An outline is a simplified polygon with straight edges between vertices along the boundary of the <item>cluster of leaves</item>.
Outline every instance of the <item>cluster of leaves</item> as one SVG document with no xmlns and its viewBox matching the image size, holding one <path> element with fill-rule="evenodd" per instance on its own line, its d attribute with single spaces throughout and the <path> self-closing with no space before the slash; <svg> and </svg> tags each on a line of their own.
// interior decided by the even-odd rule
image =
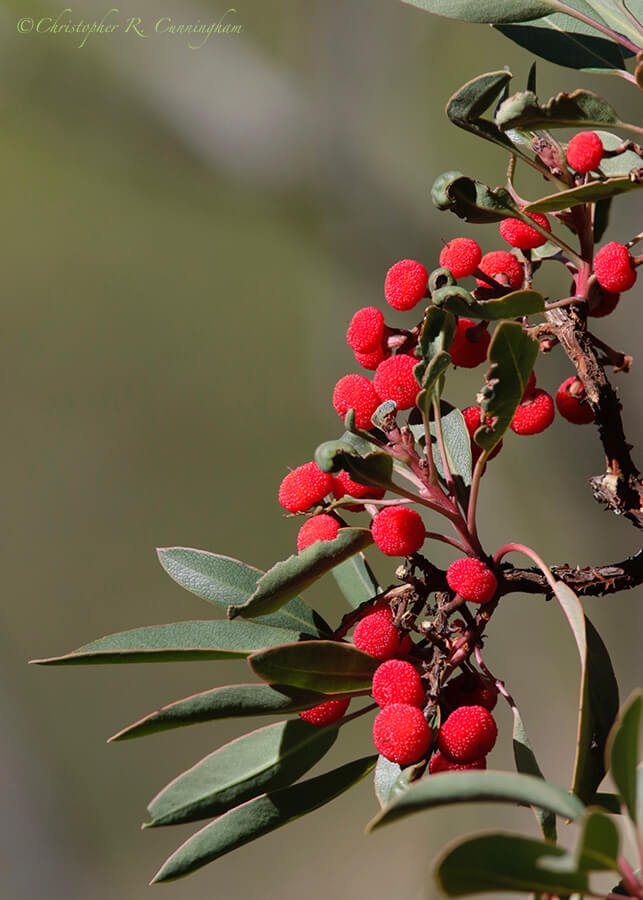
<svg viewBox="0 0 643 900">
<path fill-rule="evenodd" d="M 618 690 L 608 652 L 573 591 L 541 566 L 572 630 L 581 664 L 578 736 L 571 792 L 546 781 L 532 751 L 519 710 L 501 682 L 497 683 L 512 708 L 515 772 L 476 771 L 427 775 L 425 764 L 403 768 L 376 754 L 350 760 L 334 770 L 300 780 L 330 751 L 343 727 L 371 706 L 322 728 L 288 716 L 333 698 L 368 696 L 378 662 L 343 639 L 353 624 L 384 599 L 417 639 L 413 653 L 427 680 L 439 684 L 432 704 L 437 710 L 440 684 L 474 652 L 481 666 L 482 634 L 509 583 L 502 583 L 494 601 L 474 618 L 447 590 L 443 573 L 416 553 L 395 574 L 410 591 L 407 605 L 400 604 L 400 584 L 380 588 L 363 553 L 374 541 L 369 527 L 342 527 L 335 539 L 315 543 L 264 572 L 226 556 L 182 547 L 159 550 L 160 563 L 179 585 L 227 612 L 228 617 L 151 626 L 104 637 L 65 655 L 37 662 L 53 665 L 247 659 L 254 681 L 211 689 L 165 706 L 119 732 L 111 740 L 129 740 L 184 726 L 233 717 L 277 716 L 279 720 L 226 743 L 169 783 L 149 804 L 150 827 L 209 820 L 163 864 L 154 882 L 174 880 L 327 803 L 373 773 L 380 811 L 368 828 L 377 829 L 415 812 L 448 804 L 491 801 L 532 806 L 543 840 L 496 833 L 467 837 L 444 851 L 435 868 L 439 883 L 448 897 L 498 889 L 561 896 L 588 893 L 593 872 L 615 871 L 621 879 L 614 892 L 641 897 L 641 883 L 620 854 L 620 836 L 612 816 L 621 812 L 640 828 L 642 821 L 643 778 L 636 762 L 643 695 L 636 693 L 619 712 Z M 478 487 L 487 462 L 506 432 L 521 401 L 540 348 L 528 321 L 551 308 L 531 285 L 516 291 L 466 291 L 442 268 L 429 277 L 430 303 L 409 347 L 417 358 L 418 399 L 404 426 L 397 423 L 395 403 L 387 401 L 374 413 L 370 432 L 356 428 L 353 410 L 347 413 L 341 438 L 321 444 L 314 458 L 324 473 L 344 471 L 359 484 L 380 488 L 428 508 L 454 525 L 459 538 L 447 540 L 468 554 L 489 560 L 478 539 L 475 518 Z M 640 186 L 641 155 L 608 130 L 598 132 L 608 152 L 597 178 L 577 183 L 543 156 L 544 130 L 571 125 L 642 130 L 623 122 L 607 103 L 587 90 L 559 95 L 543 105 L 537 100 L 533 72 L 525 91 L 509 96 L 510 72 L 487 73 L 463 86 L 450 100 L 446 112 L 453 123 L 489 141 L 546 175 L 554 192 L 525 206 L 517 201 L 511 177 L 506 187 L 493 189 L 458 172 L 448 172 L 434 182 L 434 204 L 476 224 L 514 217 L 534 226 L 526 212 L 554 212 L 577 235 L 572 214 L 576 208 L 593 227 L 590 246 L 603 235 L 612 197 Z M 413 0 L 416 6 L 472 21 L 490 22 L 521 45 L 578 68 L 612 70 L 628 75 L 624 59 L 632 50 L 613 38 L 612 30 L 633 45 L 631 19 L 600 0 L 575 0 L 570 4 L 537 0 Z M 458 315 L 498 324 L 488 350 L 489 369 L 479 395 L 483 418 L 474 440 L 482 452 L 474 467 L 471 441 L 462 412 L 443 399 Z M 350 609 L 335 628 L 299 595 L 328 573 L 332 573 Z M 560 257 L 582 274 L 580 299 L 588 288 L 591 262 L 583 245 L 576 251 L 560 238 L 550 234 L 548 243 L 524 259 L 532 274 L 546 258 Z M 573 853 L 557 846 L 556 816 L 577 823 L 580 835 Z M 609 769 L 619 794 L 600 793 L 599 787 Z M 447 621 L 456 608 L 468 620 L 465 643 L 462 624 Z M 520 545 L 507 545 L 493 557 L 499 576 L 501 558 Z M 323 509 L 340 512 L 347 501 L 323 503 Z M 601 14 L 588 25 L 587 9 Z"/>
</svg>

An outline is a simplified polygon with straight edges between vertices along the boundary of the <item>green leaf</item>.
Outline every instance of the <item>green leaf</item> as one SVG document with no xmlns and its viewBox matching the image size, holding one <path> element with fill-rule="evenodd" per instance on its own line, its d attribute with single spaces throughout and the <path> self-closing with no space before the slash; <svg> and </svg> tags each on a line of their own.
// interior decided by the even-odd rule
<svg viewBox="0 0 643 900">
<path fill-rule="evenodd" d="M 623 52 L 619 45 L 607 39 L 598 31 L 585 23 L 563 14 L 555 13 L 538 19 L 537 23 L 513 24 L 500 24 L 493 27 L 520 46 L 546 60 L 566 67 L 593 72 L 621 70 L 625 68 Z"/>
<path fill-rule="evenodd" d="M 467 222 L 481 224 L 501 221 L 509 216 L 519 214 L 520 210 L 511 196 L 504 188 L 500 187 L 494 191 L 486 185 L 465 176 L 457 171 L 439 176 L 434 183 L 432 190 L 433 203 L 440 209 L 448 209 Z"/>
<path fill-rule="evenodd" d="M 618 688 L 607 649 L 591 623 L 584 613 L 578 598 L 568 586 L 561 582 L 556 582 L 555 593 L 572 630 L 577 646 L 581 662 L 581 685 L 576 755 L 572 790 L 584 803 L 589 803 L 594 795 L 606 772 L 604 753 L 609 732 L 618 713 Z"/>
<path fill-rule="evenodd" d="M 152 820 L 145 827 L 177 824 L 221 815 L 230 809 L 267 791 L 280 789 L 292 783 L 309 770 L 325 755 L 336 740 L 339 728 L 335 726 L 320 727 L 295 719 L 269 725 L 233 740 L 207 756 L 194 766 L 174 779 L 147 806 Z"/>
<path fill-rule="evenodd" d="M 248 622 L 235 623 L 223 621 L 190 621 L 161 625 L 143 627 L 106 636 L 83 646 L 63 656 L 32 661 L 39 664 L 54 665 L 180 661 L 235 658 L 244 657 L 258 650 L 300 640 L 308 636 L 294 631 Z"/>
<path fill-rule="evenodd" d="M 432 298 L 433 303 L 438 307 L 448 310 L 458 316 L 469 316 L 475 318 L 489 320 L 511 319 L 545 312 L 545 301 L 543 295 L 533 290 L 521 290 L 510 293 L 500 298 L 484 301 L 477 301 L 463 288 L 457 286 L 443 288 L 435 292 Z"/>
<path fill-rule="evenodd" d="M 589 889 L 587 872 L 577 870 L 572 855 L 557 846 L 526 838 L 498 832 L 489 833 L 458 841 L 446 848 L 437 860 L 435 871 L 436 880 L 443 893 L 450 898 L 485 892 L 528 892 L 566 896 L 573 892 L 586 893 Z"/>
<path fill-rule="evenodd" d="M 579 869 L 593 871 L 618 871 L 617 859 L 619 854 L 619 833 L 614 821 L 600 811 L 588 810 L 583 825 L 583 831 L 574 855 Z"/>
<path fill-rule="evenodd" d="M 544 780 L 544 776 L 539 766 L 529 741 L 525 727 L 517 707 L 513 707 L 513 749 L 516 768 L 519 773 L 536 777 Z M 541 829 L 544 838 L 552 843 L 556 843 L 557 838 L 556 819 L 553 813 L 540 807 L 532 807 L 534 813 Z"/>
<path fill-rule="evenodd" d="M 352 608 L 358 608 L 363 603 L 375 597 L 381 590 L 374 575 L 365 558 L 363 553 L 358 553 L 332 570 L 333 575 L 344 597 Z"/>
<path fill-rule="evenodd" d="M 182 587 L 213 604 L 225 607 L 244 605 L 254 593 L 258 582 L 264 574 L 261 570 L 229 557 L 189 548 L 173 547 L 157 549 L 160 563 L 170 576 Z M 313 636 L 330 636 L 331 629 L 318 613 L 313 610 L 300 598 L 294 598 L 276 614 L 264 618 L 261 624 L 283 627 L 301 629 Z"/>
<path fill-rule="evenodd" d="M 431 413 L 432 402 L 435 394 L 436 400 L 441 393 L 442 383 L 442 377 L 448 369 L 451 364 L 451 357 L 447 351 L 441 351 L 431 360 L 424 373 L 421 389 L 416 398 L 416 403 L 418 407 L 428 419 Z"/>
<path fill-rule="evenodd" d="M 556 211 L 584 203 L 592 203 L 608 199 L 618 195 L 640 189 L 643 185 L 626 177 L 607 179 L 603 181 L 596 181 L 571 189 L 547 196 L 525 206 L 525 212 L 545 212 Z"/>
<path fill-rule="evenodd" d="M 621 809 L 620 798 L 616 794 L 605 792 L 597 792 L 591 800 L 591 805 L 599 808 L 603 811 L 611 814 L 620 815 Z"/>
<path fill-rule="evenodd" d="M 239 616 L 246 618 L 253 618 L 273 613 L 335 566 L 371 544 L 373 540 L 370 529 L 356 528 L 341 528 L 336 538 L 326 541 L 317 541 L 303 550 L 276 564 L 258 581 L 256 591 L 243 605 L 228 607 L 228 617 L 233 619 Z M 331 633 L 329 628 L 326 633 Z"/>
<path fill-rule="evenodd" d="M 329 698 L 318 693 L 285 686 L 280 688 L 262 684 L 250 684 L 228 685 L 198 693 L 164 706 L 112 736 L 109 741 L 128 740 L 180 727 L 228 718 L 267 715 L 281 715 L 310 708 Z"/>
<path fill-rule="evenodd" d="M 606 231 L 609 223 L 612 199 L 608 198 L 597 201 L 595 205 L 593 229 L 593 235 L 594 243 L 598 245 Z"/>
<path fill-rule="evenodd" d="M 463 85 L 448 101 L 446 111 L 448 118 L 457 126 L 478 136 L 497 144 L 511 152 L 516 152 L 511 140 L 490 120 L 483 118 L 482 114 L 503 92 L 511 80 L 512 74 L 507 71 L 498 71 L 480 75 Z"/>
<path fill-rule="evenodd" d="M 529 336 L 518 323 L 502 322 L 496 330 L 489 347 L 488 358 L 492 365 L 486 377 L 487 383 L 481 392 L 483 396 L 481 406 L 491 419 L 493 424 L 481 426 L 476 432 L 475 437 L 476 442 L 485 449 L 492 450 L 500 440 L 507 429 L 520 402 L 539 351 L 538 342 Z"/>
<path fill-rule="evenodd" d="M 627 124 L 622 122 L 613 108 L 602 97 L 590 91 L 581 89 L 568 93 L 561 93 L 551 99 L 544 105 L 540 104 L 535 94 L 530 91 L 520 92 L 508 98 L 498 108 L 495 119 L 497 125 L 504 131 L 515 128 L 532 130 L 593 125 L 614 125 L 623 127 Z"/>
<path fill-rule="evenodd" d="M 456 330 L 456 321 L 454 316 L 447 310 L 431 305 L 427 309 L 420 334 L 418 344 L 422 360 L 414 370 L 417 380 L 421 382 L 427 367 L 436 355 L 450 347 L 455 336 Z"/>
<path fill-rule="evenodd" d="M 637 810 L 636 819 L 639 824 L 643 823 L 643 764 L 641 764 L 637 767 L 636 778 L 637 788 L 636 792 L 637 798 Z"/>
<path fill-rule="evenodd" d="M 639 688 L 626 701 L 613 726 L 607 742 L 606 753 L 607 764 L 613 779 L 631 819 L 636 822 L 637 812 L 637 765 L 639 761 L 639 733 L 641 725 L 641 716 L 643 709 L 643 692 Z"/>
<path fill-rule="evenodd" d="M 445 414 L 441 415 L 441 419 L 443 438 L 448 464 L 452 474 L 461 480 L 462 484 L 466 487 L 470 486 L 472 478 L 472 461 L 471 442 L 464 418 L 459 409 L 453 407 Z M 437 441 L 433 441 L 432 446 L 433 457 L 438 472 L 443 479 L 446 478 Z M 436 435 L 436 421 L 430 421 L 430 430 L 432 435 Z"/>
<path fill-rule="evenodd" d="M 153 879 L 153 883 L 172 881 L 188 874 L 233 850 L 281 827 L 296 819 L 317 809 L 334 799 L 355 785 L 373 769 L 377 756 L 369 756 L 344 765 L 332 771 L 287 788 L 258 797 L 234 809 L 204 827 L 190 838 L 167 860 Z"/>
<path fill-rule="evenodd" d="M 367 830 L 371 831 L 409 815 L 430 808 L 459 803 L 486 802 L 498 802 L 528 804 L 574 820 L 583 814 L 584 807 L 582 803 L 563 789 L 534 776 L 494 771 L 463 771 L 427 776 L 412 783 L 409 788 L 389 806 L 384 809 L 369 823 Z"/>
<path fill-rule="evenodd" d="M 515 22 L 531 20 L 547 14 L 551 9 L 551 3 L 536 0 L 403 0 L 408 4 L 444 17 L 470 22 L 482 23 Z"/>
<path fill-rule="evenodd" d="M 253 654 L 249 659 L 250 666 L 261 679 L 277 685 L 289 685 L 328 694 L 370 690 L 373 674 L 380 662 L 348 644 L 335 641 L 305 641 L 299 643 L 287 644 Z"/>
<path fill-rule="evenodd" d="M 393 460 L 389 455 L 381 451 L 370 452 L 363 456 L 359 455 L 354 449 L 342 440 L 340 441 L 328 441 L 320 445 L 315 452 L 315 460 L 322 471 L 336 473 L 342 470 L 347 471 L 351 478 L 361 484 L 386 488 L 390 486 L 393 467 Z"/>
<path fill-rule="evenodd" d="M 388 760 L 385 756 L 379 755 L 374 774 L 374 788 L 376 796 L 381 808 L 383 808 L 390 802 L 392 789 L 398 778 L 404 771 L 398 764 Z"/>
<path fill-rule="evenodd" d="M 606 176 L 610 177 L 627 176 L 633 171 L 640 169 L 643 165 L 643 160 L 638 154 L 631 150 L 627 150 L 613 157 L 605 157 L 601 160 L 600 167 L 601 172 Z M 612 151 L 621 146 L 623 142 L 622 138 L 612 133 L 604 131 L 598 130 L 596 132 L 602 142 L 605 150 Z"/>
</svg>

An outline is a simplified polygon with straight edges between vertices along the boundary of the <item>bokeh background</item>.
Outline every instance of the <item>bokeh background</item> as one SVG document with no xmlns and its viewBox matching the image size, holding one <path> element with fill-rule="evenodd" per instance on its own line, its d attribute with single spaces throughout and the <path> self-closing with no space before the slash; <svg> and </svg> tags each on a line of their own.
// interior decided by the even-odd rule
<svg viewBox="0 0 643 900">
<path fill-rule="evenodd" d="M 502 183 L 506 162 L 501 151 L 449 126 L 442 109 L 451 92 L 479 73 L 509 65 L 522 88 L 531 59 L 491 29 L 431 17 L 394 0 L 245 0 L 230 17 L 244 29 L 192 51 L 183 37 L 91 36 L 83 48 L 77 35 L 18 34 L 17 19 L 57 14 L 66 7 L 41 0 L 5 0 L 0 7 L 0 85 L 3 234 L 4 591 L 0 648 L 1 762 L 0 871 L 6 900 L 140 900 L 154 891 L 171 898 L 435 898 L 429 863 L 446 841 L 467 829 L 507 827 L 536 833 L 530 812 L 486 806 L 439 810 L 366 838 L 362 828 L 377 808 L 368 783 L 311 816 L 173 885 L 146 887 L 161 862 L 194 828 L 139 831 L 146 804 L 162 785 L 244 727 L 227 721 L 109 746 L 106 737 L 159 705 L 220 683 L 246 679 L 245 663 L 40 669 L 26 660 L 61 653 L 103 634 L 140 625 L 217 615 L 208 605 L 177 587 L 156 563 L 154 547 L 179 544 L 224 552 L 263 568 L 292 552 L 297 524 L 282 517 L 275 490 L 287 469 L 309 459 L 316 445 L 341 431 L 329 399 L 334 381 L 355 367 L 343 333 L 356 307 L 381 303 L 384 272 L 398 258 L 415 257 L 435 265 L 442 240 L 473 230 L 431 207 L 429 189 L 436 174 L 456 167 L 492 184 Z M 482 539 L 490 549 L 511 538 L 532 544 L 549 562 L 608 563 L 637 551 L 637 532 L 593 503 L 586 479 L 603 465 L 595 433 L 561 422 L 533 440 L 511 436 L 484 479 L 481 501 Z M 488 659 L 517 697 L 543 769 L 553 781 L 567 785 L 573 757 L 578 680 L 576 650 L 558 609 L 540 598 L 515 596 L 505 604 L 488 640 Z M 640 678 L 640 593 L 586 603 L 612 654 L 624 697 Z M 602 91 L 625 117 L 638 117 L 636 90 L 615 79 L 584 76 L 543 63 L 538 65 L 540 97 L 582 85 Z M 114 19 L 217 21 L 227 6 L 196 0 L 126 0 Z M 598 329 L 605 340 L 636 353 L 642 319 L 636 289 Z M 641 385 L 636 366 L 629 376 L 617 375 L 630 439 L 641 445 Z M 348 726 L 325 765 L 370 752 L 369 723 Z M 623 241 L 640 229 L 632 194 L 617 206 L 610 237 Z M 552 390 L 571 371 L 560 351 L 538 362 L 538 384 Z M 450 399 L 471 403 L 482 374 L 459 372 L 451 378 Z M 332 618 L 344 610 L 332 580 L 325 580 L 309 595 Z M 511 767 L 509 712 L 499 708 L 500 740 L 492 758 L 495 767 Z M 101 0 L 69 0 L 73 19 L 99 19 L 112 5 Z M 486 251 L 501 246 L 494 225 L 475 231 Z M 567 286 L 556 271 L 544 289 L 561 297 Z M 523 173 L 518 185 L 531 197 L 542 187 Z"/>
</svg>

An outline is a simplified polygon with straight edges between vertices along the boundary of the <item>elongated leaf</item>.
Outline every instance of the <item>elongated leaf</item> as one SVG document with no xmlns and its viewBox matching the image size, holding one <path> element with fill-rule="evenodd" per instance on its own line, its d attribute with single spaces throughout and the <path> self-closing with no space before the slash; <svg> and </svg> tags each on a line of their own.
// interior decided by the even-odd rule
<svg viewBox="0 0 643 900">
<path fill-rule="evenodd" d="M 511 152 L 516 152 L 512 142 L 491 120 L 483 118 L 482 113 L 502 94 L 513 76 L 509 71 L 497 71 L 478 76 L 465 84 L 449 99 L 446 109 L 447 116 L 455 125 L 474 134 L 499 145 Z"/>
<path fill-rule="evenodd" d="M 398 764 L 390 761 L 381 755 L 378 758 L 374 774 L 374 788 L 376 796 L 381 808 L 386 807 L 391 798 L 391 793 L 393 786 L 403 771 Z"/>
<path fill-rule="evenodd" d="M 235 559 L 205 551 L 182 547 L 160 548 L 157 552 L 162 566 L 173 579 L 184 588 L 211 603 L 226 608 L 243 605 L 253 595 L 264 572 Z M 330 636 L 331 629 L 319 614 L 298 597 L 295 597 L 275 614 L 263 617 L 261 624 L 304 630 L 312 636 Z"/>
<path fill-rule="evenodd" d="M 184 726 L 228 718 L 267 715 L 281 715 L 306 709 L 323 702 L 326 698 L 319 693 L 286 687 L 277 688 L 261 683 L 229 685 L 202 692 L 169 704 L 152 713 L 114 735 L 109 741 L 127 740 Z"/>
<path fill-rule="evenodd" d="M 448 209 L 467 222 L 479 224 L 497 222 L 521 212 L 510 194 L 502 186 L 494 190 L 482 183 L 456 172 L 442 174 L 434 183 L 432 190 L 433 203 L 440 209 Z"/>
<path fill-rule="evenodd" d="M 625 177 L 607 179 L 603 181 L 595 181 L 582 186 L 547 196 L 527 205 L 524 209 L 528 212 L 543 212 L 556 211 L 584 203 L 592 203 L 608 199 L 618 195 L 640 189 L 643 184 Z"/>
<path fill-rule="evenodd" d="M 63 656 L 36 660 L 32 662 L 45 665 L 58 665 L 179 661 L 235 658 L 244 657 L 258 650 L 279 645 L 289 641 L 298 641 L 307 636 L 297 632 L 248 622 L 234 623 L 223 621 L 189 621 L 162 625 L 143 627 L 106 636 L 83 646 Z"/>
<path fill-rule="evenodd" d="M 460 287 L 456 286 L 439 289 L 434 294 L 432 300 L 439 307 L 444 308 L 459 316 L 470 316 L 474 318 L 490 320 L 511 319 L 545 312 L 545 301 L 543 295 L 533 290 L 521 290 L 510 293 L 501 298 L 484 301 L 476 301 L 467 291 Z"/>
<path fill-rule="evenodd" d="M 529 741 L 526 730 L 518 709 L 513 707 L 513 749 L 516 768 L 519 773 L 545 779 L 539 766 Z M 555 814 L 540 807 L 531 806 L 535 815 L 545 839 L 555 844 L 557 838 L 556 819 Z"/>
<path fill-rule="evenodd" d="M 291 784 L 318 762 L 328 751 L 335 741 L 338 733 L 337 726 L 318 727 L 297 719 L 266 726 L 234 740 L 215 751 L 168 784 L 147 806 L 152 819 L 145 827 L 177 824 L 221 815 L 230 809 L 267 791 L 279 789 Z"/>
<path fill-rule="evenodd" d="M 606 756 L 609 770 L 631 819 L 636 822 L 637 812 L 637 765 L 639 761 L 639 733 L 643 708 L 643 692 L 639 689 L 628 698 L 614 724 L 607 742 Z"/>
<path fill-rule="evenodd" d="M 486 377 L 487 383 L 481 393 L 483 397 L 481 405 L 492 421 L 492 424 L 482 426 L 475 433 L 475 441 L 485 449 L 492 450 L 507 430 L 524 392 L 528 379 L 538 355 L 538 342 L 529 336 L 518 323 L 502 322 L 496 330 L 489 348 L 488 357 L 493 364 Z"/>
<path fill-rule="evenodd" d="M 463 771 L 427 776 L 412 783 L 407 790 L 390 805 L 383 810 L 369 823 L 368 830 L 371 831 L 411 814 L 435 807 L 459 803 L 484 802 L 498 802 L 528 804 L 574 820 L 583 814 L 584 805 L 566 791 L 537 777 L 496 771 Z"/>
<path fill-rule="evenodd" d="M 443 893 L 449 897 L 458 897 L 470 894 L 507 891 L 566 896 L 574 892 L 585 894 L 589 888 L 587 872 L 576 869 L 574 857 L 558 846 L 500 832 L 496 832 L 460 840 L 449 846 L 437 860 L 435 871 L 436 880 Z"/>
<path fill-rule="evenodd" d="M 504 131 L 511 129 L 525 129 L 534 130 L 546 128 L 569 127 L 593 125 L 615 125 L 623 127 L 627 124 L 622 122 L 613 108 L 601 97 L 593 92 L 581 89 L 568 94 L 562 92 L 542 106 L 533 92 L 527 91 L 518 93 L 508 98 L 499 106 L 495 120 L 497 125 Z"/>
<path fill-rule="evenodd" d="M 315 450 L 315 460 L 322 471 L 336 473 L 343 470 L 347 472 L 352 479 L 363 485 L 386 488 L 390 486 L 393 467 L 393 460 L 389 455 L 381 451 L 372 451 L 361 457 L 345 440 L 324 442 Z"/>
<path fill-rule="evenodd" d="M 621 813 L 621 809 L 620 798 L 616 794 L 605 792 L 597 792 L 591 800 L 591 805 L 599 808 L 603 811 L 608 813 L 617 815 Z"/>
<path fill-rule="evenodd" d="M 431 305 L 427 309 L 420 334 L 418 344 L 421 355 L 421 360 L 414 370 L 417 380 L 421 382 L 427 367 L 436 355 L 450 347 L 455 336 L 456 328 L 456 318 L 447 310 Z"/>
<path fill-rule="evenodd" d="M 334 641 L 305 642 L 289 644 L 253 654 L 249 660 L 251 667 L 259 677 L 270 683 L 278 685 L 289 685 L 322 693 L 344 693 L 370 689 L 374 672 L 379 662 L 351 645 Z"/>
<path fill-rule="evenodd" d="M 619 45 L 603 36 L 600 32 L 584 23 L 563 14 L 554 14 L 539 18 L 536 23 L 514 24 L 501 24 L 493 27 L 520 46 L 548 61 L 571 68 L 595 72 L 610 72 L 625 69 L 623 52 Z"/>
<path fill-rule="evenodd" d="M 375 597 L 381 590 L 374 575 L 365 558 L 363 553 L 358 553 L 334 568 L 332 573 L 342 593 L 351 607 L 356 608 L 363 603 Z"/>
<path fill-rule="evenodd" d="M 637 767 L 636 776 L 636 795 L 637 799 L 636 810 L 636 819 L 640 826 L 643 821 L 643 764 L 641 764 Z"/>
<path fill-rule="evenodd" d="M 551 11 L 551 7 L 549 3 L 538 0 L 403 0 L 408 4 L 441 16 L 464 21 L 482 23 L 511 22 L 527 21 L 545 15 Z"/>
<path fill-rule="evenodd" d="M 628 150 L 615 156 L 609 157 L 605 157 L 601 160 L 600 169 L 603 174 L 609 177 L 613 177 L 624 176 L 643 167 L 643 159 L 636 153 L 632 150 Z M 622 145 L 623 139 L 617 135 L 605 131 L 597 130 L 596 132 L 604 146 L 605 150 L 612 151 Z"/>
<path fill-rule="evenodd" d="M 441 415 L 442 432 L 448 465 L 453 475 L 461 480 L 463 487 L 469 487 L 472 479 L 472 463 L 471 442 L 464 418 L 460 410 L 455 407 L 448 409 L 447 404 L 442 405 L 449 410 Z M 433 442 L 432 447 L 433 457 L 437 470 L 441 477 L 446 478 L 437 442 Z M 430 423 L 430 430 L 432 435 L 436 435 L 436 423 L 433 419 Z"/>
<path fill-rule="evenodd" d="M 275 565 L 258 581 L 256 591 L 242 606 L 232 606 L 228 608 L 228 617 L 232 619 L 237 617 L 252 618 L 274 613 L 300 592 L 304 590 L 337 565 L 374 542 L 370 529 L 356 528 L 342 528 L 334 540 L 324 541 L 317 541 L 300 552 Z"/>
<path fill-rule="evenodd" d="M 584 614 L 581 604 L 572 590 L 561 582 L 557 582 L 555 593 L 572 630 L 577 646 L 581 662 L 581 685 L 577 745 L 572 790 L 585 803 L 590 802 L 606 772 L 604 758 L 605 748 L 609 732 L 618 713 L 618 688 L 607 649 L 591 623 Z"/>
<path fill-rule="evenodd" d="M 617 861 L 620 841 L 618 829 L 613 820 L 601 812 L 593 810 L 588 810 L 584 820 L 582 834 L 574 854 L 579 868 L 594 871 L 618 871 L 618 865 Z"/>
<path fill-rule="evenodd" d="M 423 378 L 421 389 L 418 394 L 416 400 L 417 406 L 428 419 L 431 414 L 432 402 L 435 394 L 436 400 L 440 396 L 442 385 L 442 377 L 448 369 L 451 364 L 451 358 L 448 352 L 444 351 L 440 351 L 431 361 L 426 368 Z"/>
<path fill-rule="evenodd" d="M 239 847 L 275 830 L 331 801 L 356 784 L 372 770 L 378 756 L 370 756 L 352 762 L 332 771 L 287 788 L 258 797 L 234 809 L 207 825 L 190 838 L 167 860 L 153 879 L 153 883 L 171 881 L 186 875 Z"/>
<path fill-rule="evenodd" d="M 594 243 L 599 244 L 607 229 L 609 223 L 612 199 L 608 198 L 597 201 L 595 207 L 594 216 L 593 233 Z"/>
</svg>

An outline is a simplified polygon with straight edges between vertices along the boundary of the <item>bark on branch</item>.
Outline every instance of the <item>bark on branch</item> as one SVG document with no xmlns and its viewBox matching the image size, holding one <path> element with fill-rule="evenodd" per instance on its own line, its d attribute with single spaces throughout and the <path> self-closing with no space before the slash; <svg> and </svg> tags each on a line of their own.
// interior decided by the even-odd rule
<svg viewBox="0 0 643 900">
<path fill-rule="evenodd" d="M 634 556 L 616 564 L 576 568 L 565 565 L 552 567 L 552 571 L 556 578 L 564 582 L 580 596 L 602 596 L 633 588 L 643 583 L 643 549 Z M 519 569 L 506 564 L 502 568 L 501 592 L 506 593 L 515 591 L 532 594 L 551 594 L 551 589 L 541 571 L 537 568 Z"/>
</svg>

